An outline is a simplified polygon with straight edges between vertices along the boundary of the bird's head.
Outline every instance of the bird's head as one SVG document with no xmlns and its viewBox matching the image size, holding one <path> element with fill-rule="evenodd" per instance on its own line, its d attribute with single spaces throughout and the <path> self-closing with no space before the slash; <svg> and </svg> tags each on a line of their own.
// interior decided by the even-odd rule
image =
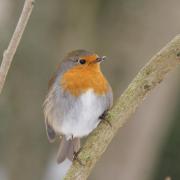
<svg viewBox="0 0 180 180">
<path fill-rule="evenodd" d="M 94 53 L 84 50 L 77 50 L 73 51 L 67 54 L 67 55 L 64 59 L 64 63 L 70 63 L 72 68 L 72 66 L 74 67 L 81 68 L 85 69 L 83 68 L 95 67 L 99 66 L 100 63 L 105 60 L 106 57 L 104 56 L 101 57 Z"/>
</svg>

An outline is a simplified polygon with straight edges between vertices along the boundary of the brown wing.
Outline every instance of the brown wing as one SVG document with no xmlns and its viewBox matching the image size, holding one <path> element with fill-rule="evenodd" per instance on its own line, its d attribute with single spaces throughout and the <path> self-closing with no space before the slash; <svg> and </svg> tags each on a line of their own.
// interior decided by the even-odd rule
<svg viewBox="0 0 180 180">
<path fill-rule="evenodd" d="M 53 128 L 52 128 L 48 122 L 49 121 L 45 121 L 46 129 L 47 135 L 50 142 L 54 142 L 56 138 L 56 133 Z"/>
<path fill-rule="evenodd" d="M 50 142 L 54 142 L 54 141 L 56 137 L 56 133 L 53 128 L 49 123 L 47 119 L 45 119 L 45 123 L 46 127 L 47 135 Z M 48 92 L 54 83 L 57 76 L 57 72 L 60 67 L 60 63 L 57 67 L 57 70 L 56 71 L 50 79 L 48 83 Z M 46 100 L 45 101 L 46 103 Z"/>
<path fill-rule="evenodd" d="M 57 76 L 57 71 L 59 70 L 60 66 L 60 65 L 59 63 L 56 69 L 56 70 L 52 76 L 49 80 L 48 85 L 48 91 L 54 83 Z"/>
</svg>

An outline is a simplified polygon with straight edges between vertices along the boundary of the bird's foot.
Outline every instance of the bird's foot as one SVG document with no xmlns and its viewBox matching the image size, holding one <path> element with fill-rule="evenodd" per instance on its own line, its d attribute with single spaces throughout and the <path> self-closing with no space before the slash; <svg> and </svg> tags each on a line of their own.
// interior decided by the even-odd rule
<svg viewBox="0 0 180 180">
<path fill-rule="evenodd" d="M 85 163 L 84 165 L 78 156 L 81 150 L 81 148 L 76 152 L 74 152 L 74 156 L 73 160 L 76 160 L 80 165 L 85 166 Z"/>
<path fill-rule="evenodd" d="M 106 123 L 111 127 L 112 127 L 112 125 L 109 120 L 106 119 L 108 118 L 106 118 L 108 110 L 105 110 L 107 111 L 103 111 L 105 112 L 98 118 L 102 120 L 101 122 L 105 122 Z"/>
</svg>

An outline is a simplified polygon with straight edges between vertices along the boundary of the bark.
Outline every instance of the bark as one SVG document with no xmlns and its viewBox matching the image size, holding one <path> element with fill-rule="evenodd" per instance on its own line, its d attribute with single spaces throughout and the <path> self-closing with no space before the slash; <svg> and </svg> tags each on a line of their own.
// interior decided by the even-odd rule
<svg viewBox="0 0 180 180">
<path fill-rule="evenodd" d="M 0 68 L 0 92 L 1 94 L 6 78 L 7 75 L 11 64 L 14 56 L 16 52 L 18 46 L 22 37 L 24 31 L 30 16 L 33 8 L 35 6 L 33 6 L 35 1 L 33 0 L 25 0 L 24 6 L 18 22 L 12 37 L 9 44 L 8 48 L 4 51 L 2 62 Z"/>
<path fill-rule="evenodd" d="M 96 163 L 104 152 L 119 129 L 131 116 L 149 93 L 159 84 L 164 80 L 166 74 L 170 72 L 173 68 L 177 67 L 180 63 L 180 35 L 178 35 L 159 52 L 153 57 L 150 60 L 140 71 L 124 92 L 117 101 L 113 108 L 107 114 L 106 119 L 110 122 L 111 126 L 104 121 L 95 129 L 87 139 L 79 154 L 78 155 L 77 160 L 74 160 L 72 166 L 66 175 L 65 180 L 86 180 Z"/>
</svg>

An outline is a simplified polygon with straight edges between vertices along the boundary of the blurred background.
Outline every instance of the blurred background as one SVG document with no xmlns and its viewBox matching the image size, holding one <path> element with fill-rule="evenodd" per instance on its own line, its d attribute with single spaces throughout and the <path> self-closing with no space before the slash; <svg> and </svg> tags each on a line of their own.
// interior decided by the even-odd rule
<svg viewBox="0 0 180 180">
<path fill-rule="evenodd" d="M 48 80 L 54 71 L 56 66 L 67 52 L 72 50 L 81 48 L 96 52 L 100 55 L 105 55 L 109 58 L 102 64 L 102 68 L 113 88 L 115 99 L 120 95 L 140 69 L 146 62 L 168 42 L 175 36 L 180 33 L 180 12 L 179 8 L 180 4 L 180 0 L 153 0 L 149 1 L 141 0 L 80 0 L 36 0 L 35 7 L 9 72 L 6 83 L 0 98 L 0 180 L 60 180 L 67 169 L 70 162 L 66 162 L 58 166 L 55 161 L 58 142 L 50 145 L 47 139 L 44 124 L 42 106 L 47 90 L 47 84 Z M 179 74 L 180 68 L 172 72 L 160 86 L 156 88 L 153 92 L 144 102 L 132 118 L 119 132 L 101 159 L 97 164 L 88 180 L 163 180 L 169 176 L 174 180 L 180 180 L 180 113 L 179 109 L 180 105 L 180 78 Z M 13 32 L 23 6 L 24 0 L 0 0 L 0 54 L 2 59 L 3 52 L 8 44 Z"/>
</svg>

